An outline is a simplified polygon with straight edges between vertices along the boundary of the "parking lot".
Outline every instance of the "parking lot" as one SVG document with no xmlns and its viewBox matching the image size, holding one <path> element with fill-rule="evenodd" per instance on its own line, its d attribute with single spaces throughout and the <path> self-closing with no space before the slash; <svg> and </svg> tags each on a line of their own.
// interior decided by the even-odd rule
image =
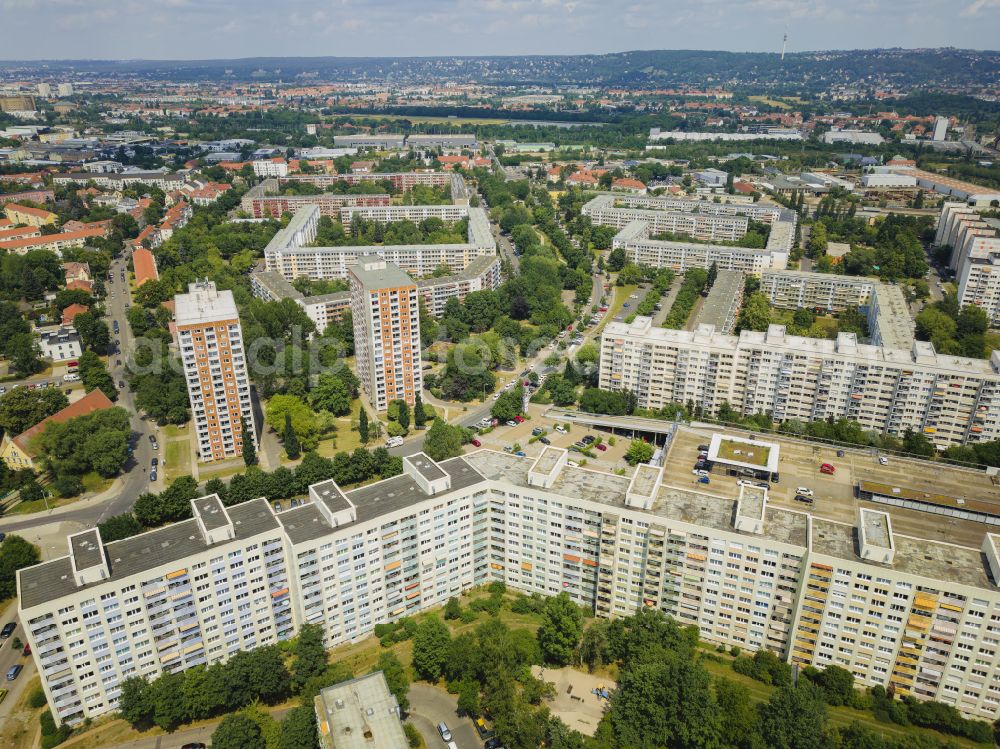
<svg viewBox="0 0 1000 749">
<path fill-rule="evenodd" d="M 982 472 L 969 471 L 933 462 L 889 456 L 886 465 L 879 464 L 879 454 L 868 449 L 842 448 L 839 456 L 837 448 L 785 439 L 779 435 L 759 434 L 761 440 L 778 444 L 780 448 L 779 483 L 772 484 L 769 493 L 769 503 L 814 514 L 835 521 L 856 524 L 858 508 L 862 506 L 889 509 L 885 506 L 857 499 L 856 488 L 859 480 L 870 480 L 895 486 L 996 503 L 1000 513 L 1000 487 Z M 978 547 L 986 530 L 983 524 L 953 519 L 914 510 L 891 508 L 893 532 Z M 697 488 L 696 477 L 691 473 L 698 456 L 698 446 L 709 442 L 713 431 L 706 429 L 681 428 L 677 433 L 667 457 L 664 482 L 687 488 Z M 710 476 L 711 484 L 703 488 L 717 494 L 738 494 L 737 480 L 716 467 Z M 815 494 L 812 505 L 795 501 L 795 490 L 799 487 L 811 488 Z M 825 475 L 818 470 L 822 463 L 829 463 L 837 469 L 834 475 Z M 745 432 L 733 431 L 737 435 L 746 436 Z"/>
<path fill-rule="evenodd" d="M 539 441 L 529 444 L 532 430 L 539 427 L 545 430 L 545 436 L 553 446 L 569 449 L 574 444 L 587 435 L 602 439 L 602 446 L 608 448 L 603 451 L 595 447 L 591 450 L 595 457 L 590 459 L 578 453 L 571 453 L 569 459 L 580 464 L 585 463 L 587 467 L 607 471 L 629 467 L 623 458 L 631 443 L 628 438 L 619 436 L 612 447 L 609 443 L 609 433 L 594 429 L 585 429 L 581 424 L 573 424 L 548 418 L 543 415 L 548 406 L 529 404 L 529 417 L 525 422 L 512 427 L 501 424 L 489 432 L 477 437 L 483 448 L 502 450 L 518 446 L 528 456 L 537 456 L 545 445 Z M 556 432 L 556 426 L 570 427 L 565 433 Z"/>
</svg>

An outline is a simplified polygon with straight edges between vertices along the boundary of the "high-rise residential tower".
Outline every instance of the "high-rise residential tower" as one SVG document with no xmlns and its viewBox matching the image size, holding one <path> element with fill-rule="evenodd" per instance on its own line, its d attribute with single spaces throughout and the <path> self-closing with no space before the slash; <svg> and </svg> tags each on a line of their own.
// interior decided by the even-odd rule
<svg viewBox="0 0 1000 749">
<path fill-rule="evenodd" d="M 253 440 L 255 436 L 249 380 L 238 312 L 232 292 L 227 290 L 219 291 L 212 282 L 202 281 L 189 285 L 189 293 L 175 296 L 175 314 L 178 344 L 182 358 L 197 438 L 197 449 L 200 460 L 220 460 L 241 456 L 243 441 L 242 424 L 244 419 Z"/>
<path fill-rule="evenodd" d="M 422 386 L 420 359 L 421 352 L 418 293 L 416 283 L 397 266 L 376 255 L 359 257 L 358 264 L 349 268 L 357 370 L 363 386 L 374 408 L 379 411 L 386 410 L 390 401 L 400 399 L 412 405 Z"/>
</svg>

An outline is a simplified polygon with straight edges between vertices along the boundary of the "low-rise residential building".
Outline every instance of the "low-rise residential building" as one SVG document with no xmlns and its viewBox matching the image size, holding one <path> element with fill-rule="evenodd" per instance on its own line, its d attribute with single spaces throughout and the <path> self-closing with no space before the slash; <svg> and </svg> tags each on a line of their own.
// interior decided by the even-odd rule
<svg viewBox="0 0 1000 749">
<path fill-rule="evenodd" d="M 78 359 L 82 352 L 82 343 L 79 334 L 72 327 L 55 327 L 57 328 L 37 329 L 36 336 L 42 357 L 56 362 Z"/>
<path fill-rule="evenodd" d="M 47 250 L 59 255 L 63 249 L 84 246 L 90 239 L 105 236 L 105 228 L 93 228 L 74 232 L 63 232 L 52 234 L 43 234 L 39 236 L 0 241 L 0 249 L 4 249 L 17 254 L 24 254 L 33 250 Z"/>
<path fill-rule="evenodd" d="M 136 288 L 141 287 L 145 283 L 149 281 L 158 279 L 158 271 L 155 257 L 151 251 L 143 247 L 136 247 L 132 252 L 132 257 Z"/>
<path fill-rule="evenodd" d="M 39 465 L 35 462 L 38 455 L 34 442 L 50 423 L 61 423 L 105 409 L 112 408 L 114 404 L 108 398 L 100 389 L 95 389 L 69 405 L 18 435 L 13 436 L 5 433 L 0 441 L 0 459 L 12 470 L 30 469 L 38 471 Z"/>
<path fill-rule="evenodd" d="M 400 706 L 394 695 L 390 692 L 383 671 L 378 671 L 370 674 L 324 688 L 314 700 L 321 749 L 408 749 L 409 743 L 402 727 Z"/>
<path fill-rule="evenodd" d="M 61 324 L 65 327 L 72 326 L 75 319 L 78 315 L 88 312 L 89 307 L 85 305 L 77 303 L 73 303 L 63 309 L 61 317 Z"/>
<path fill-rule="evenodd" d="M 15 193 L 0 194 L 0 206 L 21 201 L 28 201 L 34 203 L 44 203 L 55 202 L 54 192 L 50 190 L 39 189 L 19 192 Z"/>
<path fill-rule="evenodd" d="M 21 224 L 34 227 L 49 226 L 55 225 L 58 220 L 57 214 L 43 209 L 22 205 L 15 203 L 6 203 L 3 207 L 4 213 L 7 218 L 15 224 Z"/>
</svg>

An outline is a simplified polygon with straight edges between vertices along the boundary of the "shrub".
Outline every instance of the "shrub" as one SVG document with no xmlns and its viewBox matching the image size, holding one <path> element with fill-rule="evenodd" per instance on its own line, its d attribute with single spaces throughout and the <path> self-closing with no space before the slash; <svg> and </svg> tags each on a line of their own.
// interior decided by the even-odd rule
<svg viewBox="0 0 1000 749">
<path fill-rule="evenodd" d="M 29 696 L 28 703 L 31 708 L 36 709 L 43 707 L 47 702 L 44 690 L 40 687 L 36 687 Z"/>
</svg>

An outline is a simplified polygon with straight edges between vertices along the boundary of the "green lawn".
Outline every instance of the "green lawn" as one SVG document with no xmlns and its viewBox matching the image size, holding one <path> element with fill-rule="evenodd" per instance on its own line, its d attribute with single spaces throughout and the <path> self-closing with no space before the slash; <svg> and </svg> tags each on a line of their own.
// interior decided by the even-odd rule
<svg viewBox="0 0 1000 749">
<path fill-rule="evenodd" d="M 165 479 L 168 483 L 177 477 L 191 474 L 191 453 L 190 446 L 185 434 L 181 439 L 171 439 L 164 444 Z"/>
<path fill-rule="evenodd" d="M 741 442 L 723 439 L 720 443 L 718 454 L 720 458 L 729 461 L 756 465 L 762 468 L 767 466 L 770 452 L 770 448 L 757 444 L 751 445 Z M 752 456 L 747 453 L 753 452 Z M 737 449 L 740 454 L 736 454 Z"/>
</svg>

